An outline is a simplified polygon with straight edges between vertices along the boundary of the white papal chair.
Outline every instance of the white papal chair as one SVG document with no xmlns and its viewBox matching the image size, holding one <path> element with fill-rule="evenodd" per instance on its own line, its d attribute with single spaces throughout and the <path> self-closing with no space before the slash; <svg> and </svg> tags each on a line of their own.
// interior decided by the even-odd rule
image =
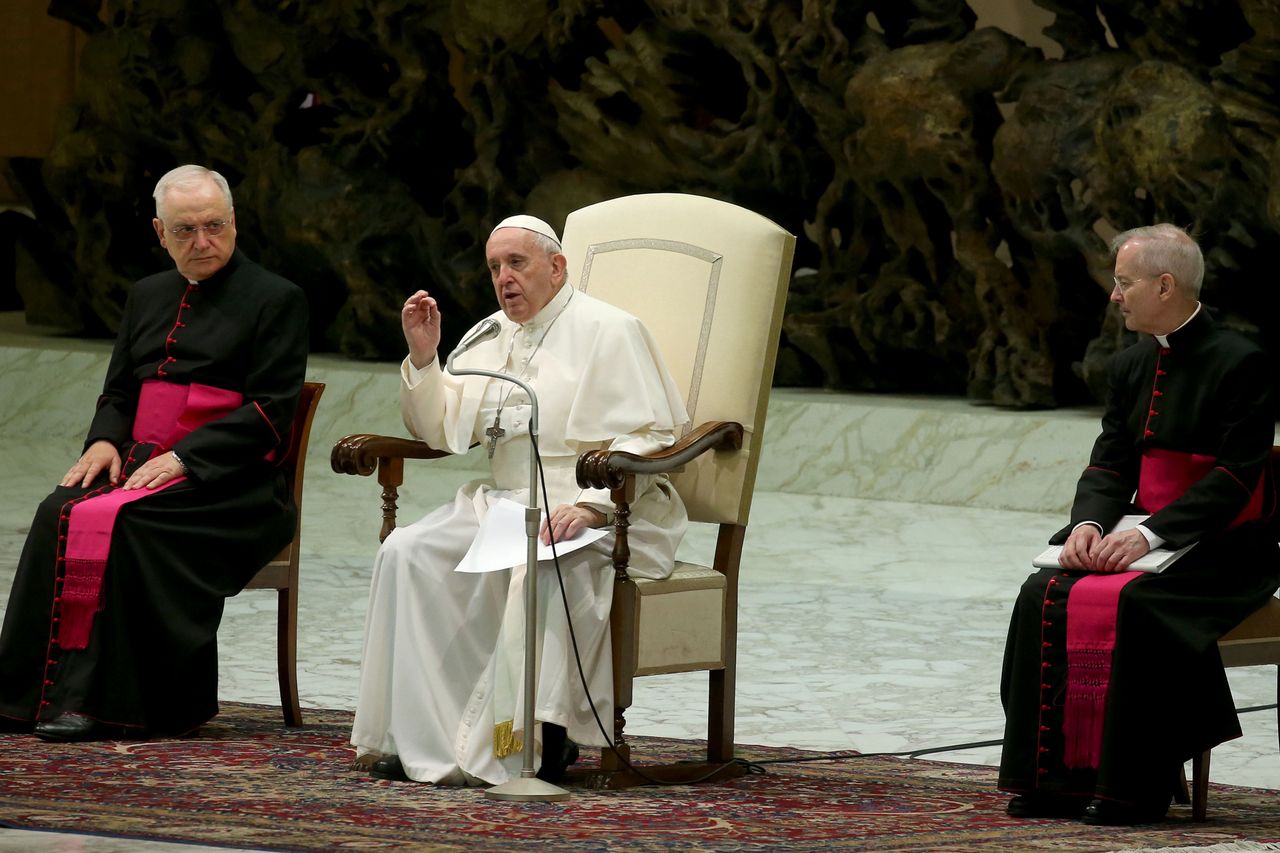
<svg viewBox="0 0 1280 853">
<path fill-rule="evenodd" d="M 695 195 L 653 194 L 616 199 L 575 211 L 566 220 L 564 246 L 571 278 L 580 289 L 634 314 L 650 329 L 686 401 L 692 426 L 674 447 L 648 458 L 604 451 L 588 452 L 579 460 L 580 485 L 612 489 L 616 521 L 614 563 L 617 581 L 612 610 L 615 717 L 613 738 L 617 751 L 604 750 L 600 765 L 612 786 L 640 781 L 624 766 L 630 752 L 624 732 L 626 710 L 631 706 L 633 678 L 663 673 L 709 671 L 707 761 L 644 769 L 647 776 L 671 780 L 700 778 L 734 758 L 734 735 L 738 573 L 750 508 L 796 238 L 769 220 L 737 206 Z M 693 521 L 720 527 L 712 567 L 678 562 L 672 577 L 661 581 L 629 578 L 626 521 L 634 474 L 668 472 Z"/>
</svg>

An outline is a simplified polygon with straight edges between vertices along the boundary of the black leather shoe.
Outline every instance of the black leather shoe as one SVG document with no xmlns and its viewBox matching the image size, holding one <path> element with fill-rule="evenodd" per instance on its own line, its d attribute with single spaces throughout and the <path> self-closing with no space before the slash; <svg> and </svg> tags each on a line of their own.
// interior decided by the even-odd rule
<svg viewBox="0 0 1280 853">
<path fill-rule="evenodd" d="M 43 740 L 53 742 L 72 742 L 108 739 L 112 734 L 96 721 L 84 715 L 73 713 L 63 713 L 52 720 L 37 723 L 34 727 L 34 735 Z"/>
<path fill-rule="evenodd" d="M 412 781 L 405 771 L 398 755 L 388 755 L 373 763 L 369 772 L 371 777 L 391 781 L 407 782 Z"/>
<path fill-rule="evenodd" d="M 1093 799 L 1085 809 L 1082 818 L 1083 823 L 1090 825 L 1132 825 L 1161 822 L 1165 819 L 1169 805 L 1168 800 L 1162 805 L 1149 804 L 1141 805 L 1111 800 Z"/>
<path fill-rule="evenodd" d="M 567 768 L 578 761 L 580 754 L 579 746 L 572 740 L 568 738 L 566 730 L 562 727 L 554 724 L 543 723 L 543 754 L 541 766 L 536 775 L 541 780 L 552 783 L 557 783 L 565 780 Z"/>
<path fill-rule="evenodd" d="M 1007 805 L 1007 812 L 1010 816 L 1018 818 L 1062 818 L 1079 819 L 1086 810 L 1086 800 L 1081 797 L 1071 797 L 1040 793 L 1015 796 Z"/>
</svg>

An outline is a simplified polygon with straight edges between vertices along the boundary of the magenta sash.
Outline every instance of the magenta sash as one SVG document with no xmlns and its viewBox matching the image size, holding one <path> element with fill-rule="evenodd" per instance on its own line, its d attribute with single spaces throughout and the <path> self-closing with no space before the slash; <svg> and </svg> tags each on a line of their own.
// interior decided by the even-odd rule
<svg viewBox="0 0 1280 853">
<path fill-rule="evenodd" d="M 1149 448 L 1143 452 L 1136 503 L 1145 513 L 1155 513 L 1174 501 L 1217 466 L 1216 457 L 1162 449 Z M 1264 478 L 1260 476 L 1251 493 L 1249 502 L 1232 523 L 1232 527 L 1262 517 L 1264 504 Z M 1249 488 L 1241 483 L 1242 488 Z"/>
<path fill-rule="evenodd" d="M 65 565 L 58 625 L 58 643 L 65 649 L 87 648 L 94 616 L 103 607 L 102 586 L 116 516 L 126 504 L 154 495 L 182 481 L 186 477 L 176 477 L 161 486 L 127 491 L 111 486 L 71 502 L 62 556 Z M 222 417 L 240 406 L 244 400 L 239 393 L 197 384 L 187 386 L 148 380 L 142 386 L 133 428 L 133 439 L 140 443 L 154 445 L 149 459 L 169 451 L 176 442 L 200 426 Z"/>
<path fill-rule="evenodd" d="M 1115 645 L 1118 603 L 1122 588 L 1142 574 L 1138 571 L 1114 574 L 1096 574 L 1081 578 L 1072 586 L 1067 603 L 1067 678 L 1063 725 L 1065 765 L 1069 768 L 1097 767 L 1100 761 L 1103 723 Z M 1216 457 L 1149 447 L 1142 456 L 1136 504 L 1147 513 L 1155 513 L 1178 498 L 1216 466 Z M 1261 517 L 1263 506 L 1263 483 L 1260 477 L 1247 505 L 1231 526 Z"/>
<path fill-rule="evenodd" d="M 1103 723 L 1116 637 L 1116 618 L 1120 593 L 1124 586 L 1138 577 L 1141 572 L 1091 575 L 1076 581 L 1068 595 L 1066 648 L 1067 652 L 1067 681 L 1063 721 L 1064 763 L 1068 768 L 1097 767 L 1100 761 Z"/>
</svg>

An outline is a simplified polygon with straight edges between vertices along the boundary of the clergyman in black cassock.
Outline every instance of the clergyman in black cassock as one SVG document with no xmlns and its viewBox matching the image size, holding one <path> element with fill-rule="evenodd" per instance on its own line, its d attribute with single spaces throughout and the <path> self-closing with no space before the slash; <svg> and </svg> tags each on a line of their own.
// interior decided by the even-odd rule
<svg viewBox="0 0 1280 853">
<path fill-rule="evenodd" d="M 1204 265 L 1197 245 L 1175 226 L 1160 225 L 1126 232 L 1113 242 L 1117 270 L 1112 298 L 1140 340 L 1111 359 L 1109 398 L 1089 465 L 1079 480 L 1069 524 L 1049 541 L 1065 545 L 1062 569 L 1042 569 L 1024 583 L 1012 614 L 1001 686 L 1007 720 L 998 786 L 1017 795 L 1008 806 L 1014 816 L 1081 817 L 1088 823 L 1135 823 L 1161 819 L 1166 813 L 1182 761 L 1241 733 L 1216 640 L 1266 602 L 1280 583 L 1280 549 L 1265 516 L 1269 509 L 1267 463 L 1274 439 L 1275 418 L 1266 355 L 1246 339 L 1219 326 L 1197 298 Z M 1197 544 L 1162 573 L 1125 572 L 1127 565 L 1152 547 L 1178 548 Z M 1123 515 L 1150 514 L 1140 529 L 1104 536 Z"/>
<path fill-rule="evenodd" d="M 234 594 L 293 537 L 297 515 L 289 487 L 276 462 L 288 446 L 293 416 L 305 373 L 308 342 L 306 301 L 301 289 L 252 262 L 235 248 L 234 210 L 225 179 L 201 166 L 182 166 L 157 184 L 155 230 L 177 268 L 139 280 L 131 289 L 82 457 L 39 507 L 22 553 L 0 633 L 0 723 L 54 741 L 189 732 L 217 713 L 217 631 L 226 598 Z"/>
</svg>

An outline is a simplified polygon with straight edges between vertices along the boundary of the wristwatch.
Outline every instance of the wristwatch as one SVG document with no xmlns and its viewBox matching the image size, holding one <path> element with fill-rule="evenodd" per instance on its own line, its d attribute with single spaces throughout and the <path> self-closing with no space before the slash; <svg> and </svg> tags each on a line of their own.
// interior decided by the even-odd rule
<svg viewBox="0 0 1280 853">
<path fill-rule="evenodd" d="M 177 452 L 171 449 L 170 453 L 175 461 L 178 463 L 182 470 L 183 474 L 189 473 L 187 467 Z"/>
</svg>

